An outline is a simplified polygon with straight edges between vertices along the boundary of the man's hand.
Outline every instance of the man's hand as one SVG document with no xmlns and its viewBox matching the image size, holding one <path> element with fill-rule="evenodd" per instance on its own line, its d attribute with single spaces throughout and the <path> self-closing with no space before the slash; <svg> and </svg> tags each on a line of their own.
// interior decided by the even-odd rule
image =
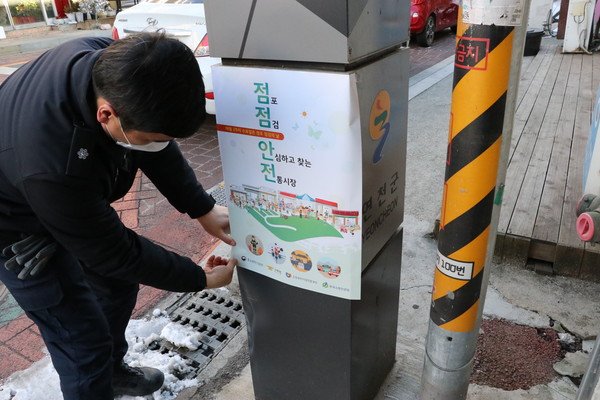
<svg viewBox="0 0 600 400">
<path fill-rule="evenodd" d="M 232 281 L 233 271 L 237 263 L 236 258 L 228 259 L 213 255 L 208 258 L 205 266 L 203 268 L 205 272 L 207 284 L 205 288 L 210 289 L 216 288 L 228 285 Z"/>
<path fill-rule="evenodd" d="M 229 235 L 230 231 L 228 209 L 223 206 L 215 205 L 211 211 L 197 219 L 206 231 L 213 236 L 232 246 L 235 246 L 235 240 Z"/>
</svg>

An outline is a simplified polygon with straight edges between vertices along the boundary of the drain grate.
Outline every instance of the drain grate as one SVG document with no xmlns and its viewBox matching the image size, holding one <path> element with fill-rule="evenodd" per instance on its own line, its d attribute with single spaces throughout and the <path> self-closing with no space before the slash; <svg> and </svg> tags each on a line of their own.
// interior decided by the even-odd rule
<svg viewBox="0 0 600 400">
<path fill-rule="evenodd" d="M 218 205 L 225 206 L 227 206 L 227 199 L 225 190 L 224 186 L 224 182 L 216 185 L 207 191 L 210 195 L 212 195 Z"/>
<path fill-rule="evenodd" d="M 222 350 L 233 337 L 245 327 L 245 319 L 241 302 L 232 299 L 223 291 L 205 290 L 198 293 L 185 294 L 166 310 L 171 317 L 171 321 L 181 325 L 191 327 L 196 331 L 201 333 L 201 345 L 195 350 L 184 349 L 176 347 L 164 340 L 157 341 L 153 349 L 166 353 L 170 351 L 176 352 L 183 358 L 188 360 L 197 374 Z"/>
</svg>

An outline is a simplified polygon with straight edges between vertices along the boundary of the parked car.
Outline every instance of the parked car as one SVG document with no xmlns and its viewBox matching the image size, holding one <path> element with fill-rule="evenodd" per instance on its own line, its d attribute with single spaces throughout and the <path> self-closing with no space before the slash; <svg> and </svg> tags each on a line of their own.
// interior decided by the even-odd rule
<svg viewBox="0 0 600 400">
<path fill-rule="evenodd" d="M 458 0 L 411 0 L 411 14 L 410 33 L 415 36 L 418 44 L 424 47 L 430 47 L 434 40 L 435 32 L 448 28 L 456 31 L 457 20 L 458 16 Z"/>
<path fill-rule="evenodd" d="M 120 12 L 116 15 L 113 27 L 112 35 L 114 39 L 122 38 L 128 35 L 146 31 L 156 31 L 162 28 L 168 36 L 173 37 L 184 43 L 194 52 L 204 79 L 207 113 L 215 114 L 215 108 L 211 69 L 211 66 L 220 62 L 220 58 L 210 57 L 203 0 L 146 0 Z"/>
</svg>

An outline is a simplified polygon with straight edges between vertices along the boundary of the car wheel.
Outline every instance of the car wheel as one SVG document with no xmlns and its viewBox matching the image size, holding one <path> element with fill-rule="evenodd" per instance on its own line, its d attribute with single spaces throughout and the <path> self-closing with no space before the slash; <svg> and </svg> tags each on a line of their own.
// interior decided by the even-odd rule
<svg viewBox="0 0 600 400">
<path fill-rule="evenodd" d="M 457 31 L 457 25 L 454 25 L 450 27 L 451 32 L 456 35 Z"/>
<path fill-rule="evenodd" d="M 429 16 L 425 24 L 425 26 L 422 32 L 416 35 L 417 41 L 418 44 L 423 47 L 430 47 L 433 43 L 435 32 L 435 20 L 433 16 Z"/>
</svg>

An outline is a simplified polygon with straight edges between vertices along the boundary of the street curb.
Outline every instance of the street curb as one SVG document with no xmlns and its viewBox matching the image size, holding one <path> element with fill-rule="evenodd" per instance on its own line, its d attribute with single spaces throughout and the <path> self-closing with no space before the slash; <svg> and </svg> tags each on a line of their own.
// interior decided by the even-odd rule
<svg viewBox="0 0 600 400">
<path fill-rule="evenodd" d="M 101 30 L 87 30 L 67 31 L 51 34 L 54 37 L 45 38 L 37 37 L 17 38 L 11 39 L 9 38 L 0 40 L 0 56 L 12 55 L 30 52 L 50 49 L 58 45 L 79 37 L 111 37 L 112 33 L 110 30 Z"/>
<path fill-rule="evenodd" d="M 454 72 L 454 56 L 450 56 L 444 60 L 421 72 L 415 75 L 409 79 L 409 94 L 408 99 L 409 101 L 420 94 L 424 92 Z"/>
</svg>

